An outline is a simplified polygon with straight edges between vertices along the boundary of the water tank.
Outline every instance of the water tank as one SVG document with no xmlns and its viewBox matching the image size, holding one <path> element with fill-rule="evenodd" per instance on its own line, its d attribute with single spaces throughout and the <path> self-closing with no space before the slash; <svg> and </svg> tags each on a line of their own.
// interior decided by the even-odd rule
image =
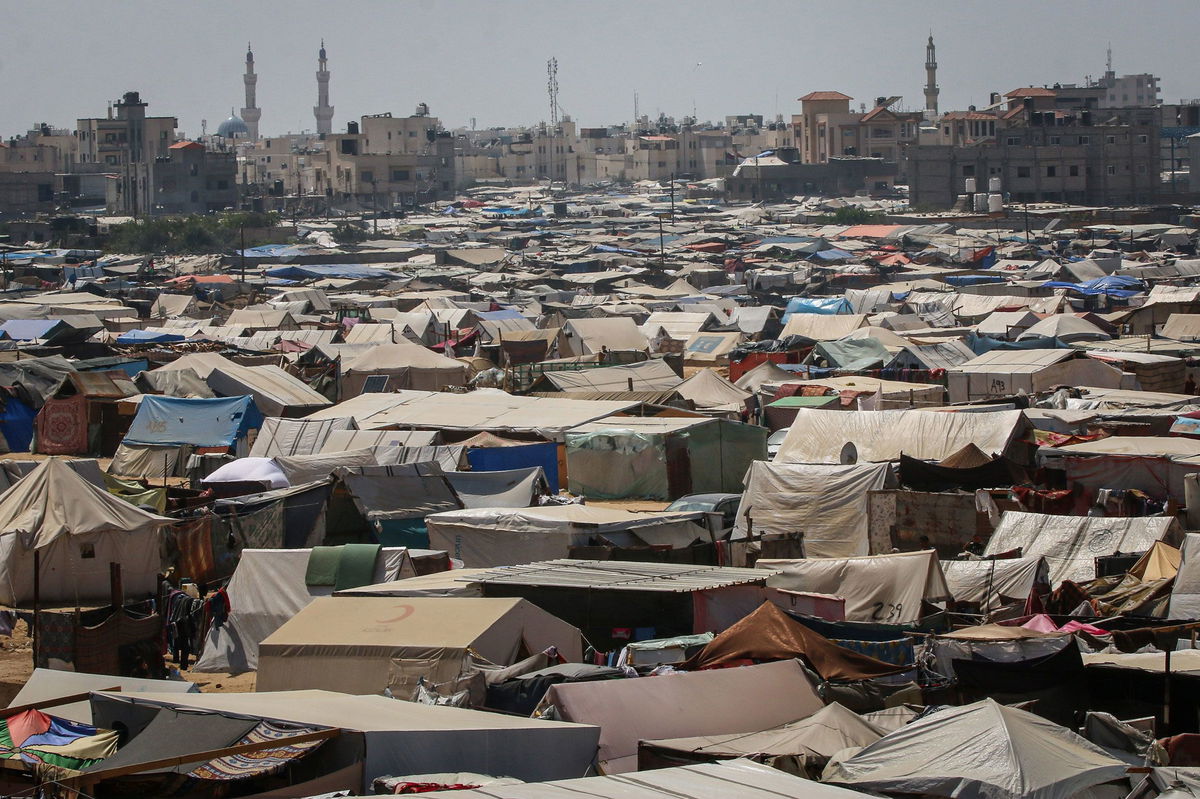
<svg viewBox="0 0 1200 799">
<path fill-rule="evenodd" d="M 1001 191 L 1001 178 L 997 175 L 989 176 L 988 185 L 988 191 L 993 193 Z"/>
<path fill-rule="evenodd" d="M 974 194 L 974 211 L 979 213 L 986 212 L 988 205 L 987 194 L 982 192 Z"/>
<path fill-rule="evenodd" d="M 1003 199 L 1001 193 L 992 193 L 988 195 L 987 202 L 987 208 L 988 212 L 994 214 L 1003 212 Z"/>
<path fill-rule="evenodd" d="M 969 194 L 974 194 L 976 191 L 976 179 L 972 177 L 965 179 L 965 192 Z"/>
</svg>

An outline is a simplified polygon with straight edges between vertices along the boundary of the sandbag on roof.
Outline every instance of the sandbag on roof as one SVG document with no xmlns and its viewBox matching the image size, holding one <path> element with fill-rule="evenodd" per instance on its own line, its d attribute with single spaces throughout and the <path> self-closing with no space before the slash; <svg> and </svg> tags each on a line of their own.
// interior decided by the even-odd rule
<svg viewBox="0 0 1200 799">
<path fill-rule="evenodd" d="M 984 555 L 993 555 L 1020 548 L 1025 556 L 1042 556 L 1047 560 L 1052 588 L 1066 580 L 1082 582 L 1096 578 L 1095 558 L 1107 555 L 1147 551 L 1158 540 L 1179 541 L 1183 531 L 1174 517 L 1081 517 L 1006 511 L 987 544 Z"/>
<path fill-rule="evenodd" d="M 895 674 L 907 670 L 911 666 L 896 666 L 841 647 L 795 620 L 774 604 L 766 601 L 755 611 L 722 632 L 684 664 L 685 669 L 712 669 L 732 665 L 745 660 L 772 660 L 801 659 L 823 679 L 831 681 L 854 681 Z"/>
<path fill-rule="evenodd" d="M 899 624 L 915 622 L 922 617 L 922 602 L 935 603 L 950 599 L 951 595 L 934 549 L 911 552 L 848 558 L 759 559 L 756 568 L 779 570 L 768 581 L 768 587 L 791 591 L 835 595 L 845 598 L 845 619 L 849 621 Z"/>
<path fill-rule="evenodd" d="M 972 441 L 985 452 L 1003 454 L 1017 439 L 1027 423 L 1021 411 L 1004 411 L 965 413 L 913 410 L 862 411 L 848 412 L 800 409 L 776 457 L 779 462 L 837 463 L 846 444 L 854 444 L 859 461 L 883 462 L 899 459 L 901 452 L 921 460 L 941 460 Z"/>
<path fill-rule="evenodd" d="M 735 524 L 733 539 L 746 538 L 751 523 L 756 534 L 804 532 L 806 555 L 817 558 L 863 555 L 869 554 L 868 493 L 895 485 L 889 464 L 822 465 L 753 461 L 748 470 Z"/>
<path fill-rule="evenodd" d="M 824 776 L 825 781 L 873 792 L 952 797 L 959 799 L 1069 799 L 1094 786 L 1124 777 L 1126 765 L 1077 734 L 1030 713 L 988 699 L 962 707 L 950 707 L 917 720 L 888 735 L 848 759 L 828 768 Z"/>
</svg>

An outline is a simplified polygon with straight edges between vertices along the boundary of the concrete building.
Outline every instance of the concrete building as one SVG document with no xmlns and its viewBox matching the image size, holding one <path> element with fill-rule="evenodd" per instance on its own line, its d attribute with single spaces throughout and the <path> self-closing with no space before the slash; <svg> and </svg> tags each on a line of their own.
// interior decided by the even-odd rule
<svg viewBox="0 0 1200 799">
<path fill-rule="evenodd" d="M 154 204 L 150 212 L 158 214 L 184 214 L 217 212 L 238 207 L 237 165 L 234 153 L 211 150 L 199 142 L 181 141 L 168 148 L 168 157 L 156 159 L 152 174 Z"/>
<path fill-rule="evenodd" d="M 755 202 L 762 201 L 783 201 L 795 196 L 812 195 L 847 196 L 863 191 L 872 192 L 886 192 L 892 189 L 898 166 L 878 158 L 847 156 L 836 156 L 820 164 L 803 163 L 797 148 L 782 148 L 769 155 L 745 159 L 726 180 L 726 196 L 731 200 Z"/>
<path fill-rule="evenodd" d="M 153 207 L 153 170 L 156 159 L 170 157 L 169 149 L 175 142 L 175 132 L 178 125 L 176 117 L 150 117 L 146 115 L 147 103 L 142 101 L 138 92 L 127 92 L 122 99 L 114 104 L 105 118 L 82 118 L 77 121 L 78 157 L 75 169 L 80 172 L 104 172 L 114 174 L 118 182 L 113 212 L 136 215 L 150 212 Z"/>
<path fill-rule="evenodd" d="M 454 139 L 426 112 L 403 120 L 386 114 L 361 117 L 360 122 L 350 122 L 347 133 L 326 136 L 326 154 L 327 196 L 335 204 L 362 209 L 390 209 L 400 206 L 407 207 L 453 196 L 455 185 Z"/>
</svg>

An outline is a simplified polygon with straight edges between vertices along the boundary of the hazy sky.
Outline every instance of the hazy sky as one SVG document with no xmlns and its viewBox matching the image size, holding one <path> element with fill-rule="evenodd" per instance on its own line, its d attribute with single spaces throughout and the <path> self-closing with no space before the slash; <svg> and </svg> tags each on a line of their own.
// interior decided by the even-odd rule
<svg viewBox="0 0 1200 799">
<path fill-rule="evenodd" d="M 335 132 L 363 113 L 409 114 L 423 100 L 448 128 L 477 119 L 479 126 L 530 124 L 547 118 L 546 59 L 558 57 L 559 106 L 586 127 L 631 119 L 636 90 L 642 113 L 681 116 L 696 110 L 701 120 L 739 113 L 790 114 L 800 110 L 796 98 L 811 90 L 838 89 L 869 105 L 877 95 L 902 95 L 908 108 L 922 107 L 924 43 L 931 28 L 937 42 L 942 110 L 986 104 L 987 93 L 1101 75 L 1107 43 L 1111 40 L 1118 74 L 1151 72 L 1161 77 L 1165 102 L 1200 96 L 1196 33 L 1200 28 L 1200 0 L 902 0 L 741 0 L 618 0 L 598 3 L 568 0 L 197 0 L 186 2 L 153 0 L 38 1 L 6 4 L 0 53 L 1 135 L 8 137 L 40 121 L 73 129 L 75 118 L 104 115 L 107 101 L 138 89 L 154 115 L 176 115 L 184 132 L 198 136 L 203 118 L 211 130 L 243 101 L 242 72 L 247 39 L 255 49 L 262 134 L 313 129 L 316 53 L 323 35 L 329 53 Z"/>
</svg>

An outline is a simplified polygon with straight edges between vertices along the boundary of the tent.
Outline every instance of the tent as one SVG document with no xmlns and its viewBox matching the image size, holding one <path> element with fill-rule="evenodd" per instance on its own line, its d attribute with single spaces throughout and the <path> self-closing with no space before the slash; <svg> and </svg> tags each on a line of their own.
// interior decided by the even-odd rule
<svg viewBox="0 0 1200 799">
<path fill-rule="evenodd" d="M 263 420 L 259 432 L 249 453 L 250 457 L 261 457 L 311 455 L 324 451 L 324 445 L 333 431 L 354 431 L 354 420 L 349 418 L 313 420 L 270 417 Z M 356 447 L 344 447 L 341 449 L 353 449 Z"/>
<path fill-rule="evenodd" d="M 853 445 L 858 461 L 879 462 L 897 460 L 901 453 L 923 460 L 942 460 L 969 443 L 974 443 L 983 451 L 991 455 L 1005 454 L 1017 442 L 1028 424 L 1020 410 L 965 413 L 924 410 L 855 411 L 799 410 L 776 457 L 776 462 L 815 463 L 839 463 L 847 443 Z"/>
<path fill-rule="evenodd" d="M 139 404 L 137 413 L 124 439 L 124 446 L 149 447 L 177 447 L 186 445 L 207 448 L 222 447 L 234 450 L 243 443 L 250 432 L 263 427 L 263 418 L 251 397 L 242 396 L 208 399 L 189 399 L 163 396 L 145 395 Z"/>
<path fill-rule="evenodd" d="M 742 759 L 735 761 L 641 771 L 634 773 L 589 777 L 552 782 L 505 786 L 488 785 L 475 790 L 438 791 L 427 794 L 434 799 L 713 799 L 735 796 L 739 799 L 779 799 L 783 797 L 803 797 L 807 799 L 861 799 L 861 794 L 832 786 L 814 782 Z"/>
<path fill-rule="evenodd" d="M 747 400 L 752 396 L 751 392 L 738 387 L 720 375 L 715 369 L 705 368 L 699 370 L 693 375 L 675 387 L 676 392 L 684 399 L 692 401 L 697 409 L 740 413 L 747 409 Z"/>
<path fill-rule="evenodd" d="M 918 719 L 826 770 L 824 781 L 873 793 L 912 794 L 969 799 L 1066 799 L 1083 795 L 1089 788 L 1125 777 L 1126 765 L 1080 736 L 1039 716 L 987 699 L 967 706 L 946 708 Z"/>
<path fill-rule="evenodd" d="M 636 497 L 668 501 L 693 493 L 739 491 L 746 470 L 753 462 L 765 459 L 768 430 L 758 426 L 717 418 L 634 417 L 614 416 L 577 426 L 566 434 L 566 454 L 568 481 L 571 492 L 595 498 L 616 499 Z"/>
<path fill-rule="evenodd" d="M 602 774 L 619 774 L 636 771 L 638 741 L 693 735 L 756 732 L 811 715 L 823 706 L 799 662 L 787 660 L 776 663 L 657 678 L 642 678 L 566 683 L 551 686 L 543 699 L 541 715 L 553 707 L 557 719 L 600 726 L 601 730 L 597 763 Z"/>
<path fill-rule="evenodd" d="M 222 625 L 214 624 L 208 631 L 201 655 L 192 670 L 202 672 L 242 672 L 257 669 L 259 643 L 316 598 L 331 595 L 335 587 L 328 585 L 307 585 L 307 576 L 312 549 L 244 549 L 227 589 L 231 610 L 228 618 Z M 416 575 L 409 551 L 403 548 L 385 548 L 379 553 L 375 565 L 374 584 Z"/>
<path fill-rule="evenodd" d="M 232 364 L 216 368 L 205 378 L 213 391 L 222 396 L 234 396 L 249 395 L 253 397 L 256 405 L 266 416 L 301 416 L 332 404 L 329 400 L 292 375 L 277 366 L 243 366 Z"/>
<path fill-rule="evenodd" d="M 1007 603 L 1024 602 L 1038 585 L 1049 587 L 1049 573 L 1045 558 L 1037 556 L 1014 558 L 979 560 L 960 560 L 942 561 L 941 565 L 950 594 L 956 601 L 978 604 L 984 612 L 990 612 Z"/>
<path fill-rule="evenodd" d="M 778 559 L 759 559 L 755 567 L 778 571 L 767 582 L 768 587 L 791 591 L 841 596 L 845 599 L 845 621 L 893 624 L 913 623 L 926 615 L 921 608 L 923 604 L 944 602 L 952 597 L 934 549 L 911 552 L 848 558 Z"/>
<path fill-rule="evenodd" d="M 1016 337 L 1018 341 L 1042 337 L 1054 339 L 1067 343 L 1087 341 L 1105 341 L 1113 337 L 1094 324 L 1078 316 L 1067 314 L 1061 314 L 1047 317 L 1030 326 Z"/>
<path fill-rule="evenodd" d="M 684 664 L 686 669 L 721 669 L 751 661 L 800 659 L 823 680 L 835 682 L 856 681 L 891 675 L 907 670 L 912 666 L 896 666 L 839 646 L 793 618 L 773 603 L 764 602 L 755 611 L 720 633 Z"/>
<path fill-rule="evenodd" d="M 1150 549 L 1159 540 L 1177 544 L 1182 538 L 1182 529 L 1174 517 L 1083 517 L 1006 511 L 986 546 L 985 555 L 994 555 L 1020 548 L 1024 557 L 1041 556 L 1047 561 L 1051 586 L 1056 587 L 1063 581 L 1084 582 L 1096 578 L 1095 558 L 1120 553 L 1139 553 Z"/>
<path fill-rule="evenodd" d="M 1119 369 L 1085 356 L 1082 352 L 1072 349 L 1034 349 L 1010 350 L 996 349 L 947 370 L 948 389 L 951 403 L 960 403 L 981 399 L 1014 395 L 1020 392 L 1031 394 L 1045 391 L 1057 386 L 1093 386 L 1101 388 L 1120 388 L 1122 384 L 1122 373 Z"/>
<path fill-rule="evenodd" d="M 325 691 L 312 690 L 287 692 L 171 694 L 145 694 L 97 693 L 92 697 L 93 713 L 99 725 L 110 729 L 122 727 L 138 736 L 163 710 L 184 717 L 178 735 L 160 737 L 158 743 L 170 756 L 195 751 L 188 732 L 216 714 L 224 718 L 277 721 L 292 725 L 341 729 L 344 741 L 339 748 L 353 754 L 362 766 L 355 793 L 368 794 L 375 779 L 387 775 L 469 771 L 488 774 L 504 774 L 531 781 L 565 779 L 585 772 L 594 758 L 599 730 L 590 726 L 524 718 L 450 707 L 434 707 L 377 696 L 357 696 Z"/>
<path fill-rule="evenodd" d="M 1182 558 L 1172 587 L 1167 614 L 1167 618 L 1183 620 L 1200 620 L 1200 533 L 1187 533 L 1181 549 Z"/>
<path fill-rule="evenodd" d="M 260 483 L 267 489 L 288 488 L 291 484 L 286 475 L 273 458 L 243 457 L 226 463 L 201 479 L 203 485 L 213 485 L 223 483 Z"/>
<path fill-rule="evenodd" d="M 683 381 L 663 359 L 653 359 L 633 364 L 582 369 L 571 371 L 549 371 L 543 373 L 543 379 L 552 385 L 555 390 L 566 393 L 587 392 L 670 391 Z"/>
<path fill-rule="evenodd" d="M 93 691 L 119 689 L 124 693 L 199 693 L 199 685 L 188 681 L 127 677 L 76 672 L 44 668 L 36 668 L 9 703 L 12 708 L 27 705 L 38 705 Z M 87 698 L 79 701 L 65 704 L 53 704 L 52 711 L 55 716 L 84 724 L 93 724 L 91 706 Z"/>
<path fill-rule="evenodd" d="M 805 313 L 795 313 L 788 318 L 779 336 L 780 340 L 792 336 L 800 336 L 815 341 L 834 341 L 842 338 L 859 328 L 867 326 L 868 322 L 866 314 L 850 314 L 828 315 Z"/>
<path fill-rule="evenodd" d="M 417 344 L 404 342 L 378 344 L 350 361 L 341 363 L 342 380 L 341 397 L 357 396 L 367 389 L 378 392 L 402 389 L 440 391 L 447 386 L 464 386 L 469 375 L 469 367 L 462 362 L 430 350 Z"/>
<path fill-rule="evenodd" d="M 377 694 L 386 691 L 401 699 L 414 699 L 421 679 L 430 690 L 447 696 L 458 691 L 481 659 L 503 667 L 553 646 L 569 663 L 582 660 L 582 639 L 580 631 L 521 598 L 405 597 L 346 596 L 317 598 L 260 643 L 257 690 L 329 689 L 356 694 Z"/>
<path fill-rule="evenodd" d="M 806 556 L 818 558 L 865 555 L 870 553 L 868 501 L 870 491 L 881 490 L 895 485 L 889 464 L 827 465 L 784 463 L 761 460 L 751 463 L 745 479 L 745 487 L 736 518 L 733 539 L 744 539 L 751 533 L 762 535 L 803 532 Z"/>
<path fill-rule="evenodd" d="M 536 466 L 516 470 L 493 471 L 447 472 L 446 478 L 466 508 L 500 507 L 529 507 L 535 504 L 538 496 L 545 492 L 545 478 L 541 467 Z"/>
<path fill-rule="evenodd" d="M 360 515 L 374 531 L 376 539 L 385 545 L 427 547 L 429 542 L 426 519 L 430 514 L 461 509 L 464 505 L 438 464 L 427 462 L 377 466 L 355 466 L 338 468 L 335 478 L 352 500 Z"/>
<path fill-rule="evenodd" d="M 710 541 L 709 532 L 701 525 L 702 513 L 640 513 L 614 508 L 573 504 L 530 508 L 481 508 L 435 513 L 425 517 L 431 548 L 445 550 L 469 568 L 514 565 L 568 557 L 572 548 L 592 545 L 595 540 L 609 541 L 616 545 L 686 547 L 699 540 Z"/>
<path fill-rule="evenodd" d="M 639 741 L 639 770 L 696 763 L 717 762 L 738 758 L 747 758 L 799 776 L 818 779 L 823 768 L 831 757 L 844 749 L 864 747 L 880 739 L 887 732 L 835 701 L 806 718 L 758 732 L 713 735 Z"/>
<path fill-rule="evenodd" d="M 609 318 L 584 318 L 567 320 L 563 330 L 563 335 L 570 355 L 598 354 L 604 351 L 646 351 L 648 347 L 646 337 L 637 327 L 633 320 L 627 317 L 613 317 Z"/>
<path fill-rule="evenodd" d="M 88 482 L 60 459 L 50 457 L 0 496 L 0 604 L 12 606 L 33 600 L 34 552 L 40 551 L 40 598 L 42 602 L 107 601 L 111 596 L 109 563 L 122 563 L 122 580 L 126 595 L 147 595 L 156 592 L 161 530 L 175 520 L 148 513 Z"/>
</svg>

